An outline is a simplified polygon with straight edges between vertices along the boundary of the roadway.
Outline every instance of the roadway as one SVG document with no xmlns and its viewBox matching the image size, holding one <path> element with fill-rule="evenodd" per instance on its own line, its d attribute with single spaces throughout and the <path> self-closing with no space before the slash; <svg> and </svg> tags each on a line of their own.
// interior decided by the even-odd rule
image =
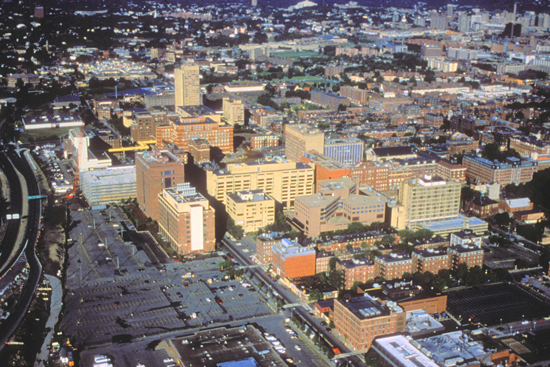
<svg viewBox="0 0 550 367">
<path fill-rule="evenodd" d="M 21 219 L 17 220 L 9 220 L 8 224 L 0 245 L 0 278 L 4 276 L 7 271 L 12 267 L 23 251 L 23 245 L 19 248 L 15 248 L 17 239 L 19 232 L 21 223 Z M 10 206 L 8 212 L 22 214 L 22 192 L 21 183 L 17 174 L 6 152 L 0 152 L 0 168 L 8 180 L 10 189 Z"/>
<path fill-rule="evenodd" d="M 4 346 L 21 323 L 33 298 L 41 276 L 42 271 L 42 267 L 35 253 L 35 249 L 40 229 L 41 205 L 41 200 L 28 200 L 28 212 L 27 225 L 25 231 L 25 236 L 23 242 L 25 247 L 24 251 L 29 265 L 29 276 L 15 307 L 10 315 L 4 322 L 0 331 L 0 349 Z M 13 146 L 9 146 L 7 155 L 17 170 L 24 176 L 27 186 L 27 196 L 36 196 L 40 195 L 36 177 L 28 162 L 18 154 Z"/>
<path fill-rule="evenodd" d="M 507 231 L 503 230 L 496 226 L 490 224 L 489 227 L 490 231 L 496 232 L 500 234 L 505 235 L 518 241 L 519 241 L 523 242 L 526 246 L 532 250 L 540 250 L 544 247 L 539 244 L 532 241 L 528 240 L 521 236 L 515 233 L 510 233 Z"/>
<path fill-rule="evenodd" d="M 339 348 L 342 353 L 348 353 L 355 352 L 350 350 L 335 336 L 327 331 L 326 328 L 321 325 L 319 321 L 312 317 L 301 305 L 292 309 L 293 314 L 298 314 L 303 320 L 307 322 L 313 327 L 314 331 L 332 345 Z M 292 304 L 298 302 L 295 296 L 289 296 L 284 288 L 265 274 L 262 268 L 250 267 L 249 271 L 270 288 L 277 291 L 286 304 Z M 244 265 L 255 265 L 246 256 L 242 256 L 240 252 L 236 250 L 232 242 L 225 237 L 222 240 L 225 246 L 238 261 Z M 356 356 L 350 356 L 345 358 L 340 358 L 339 363 L 349 364 L 356 367 L 364 367 L 366 366 L 360 358 Z"/>
</svg>

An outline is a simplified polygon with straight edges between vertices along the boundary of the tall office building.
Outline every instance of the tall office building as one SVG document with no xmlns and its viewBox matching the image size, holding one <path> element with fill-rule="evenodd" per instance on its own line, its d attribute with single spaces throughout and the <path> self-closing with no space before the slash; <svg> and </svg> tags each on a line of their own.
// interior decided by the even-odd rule
<svg viewBox="0 0 550 367">
<path fill-rule="evenodd" d="M 215 210 L 209 206 L 208 200 L 187 183 L 183 183 L 171 188 L 164 189 L 158 196 L 159 206 L 159 231 L 175 249 L 179 255 L 214 251 L 215 247 Z"/>
<path fill-rule="evenodd" d="M 437 11 L 432 11 L 430 14 L 431 24 L 430 28 L 434 29 L 443 30 L 447 29 L 447 24 L 448 20 L 446 15 L 439 14 Z"/>
<path fill-rule="evenodd" d="M 253 6 L 253 7 L 257 6 L 258 2 L 257 0 L 251 0 L 251 6 Z"/>
<path fill-rule="evenodd" d="M 364 148 L 363 143 L 360 139 L 354 138 L 350 138 L 346 139 L 327 139 L 324 144 L 324 155 L 325 155 L 346 166 L 354 166 L 363 160 Z"/>
<path fill-rule="evenodd" d="M 447 17 L 451 19 L 453 18 L 454 14 L 454 9 L 455 5 L 451 4 L 447 4 Z"/>
<path fill-rule="evenodd" d="M 175 81 L 175 107 L 182 106 L 193 106 L 201 104 L 200 85 L 200 74 L 199 65 L 194 63 L 185 63 L 174 69 Z"/>
<path fill-rule="evenodd" d="M 460 207 L 460 200 L 461 184 L 455 181 L 447 180 L 437 177 L 426 176 L 426 177 L 403 182 L 399 195 L 400 201 L 405 208 L 406 222 L 409 229 L 415 229 L 421 222 L 439 221 L 447 219 L 457 218 Z"/>
<path fill-rule="evenodd" d="M 243 125 L 245 124 L 244 117 L 244 104 L 242 100 L 238 99 L 224 98 L 223 101 L 223 117 L 227 123 L 233 126 L 236 124 Z"/>
<path fill-rule="evenodd" d="M 179 184 L 184 182 L 184 164 L 172 154 L 166 150 L 149 152 L 147 151 L 137 153 L 135 157 L 136 171 L 137 200 L 139 205 L 147 216 L 154 220 L 158 220 L 158 195 L 163 189 L 177 186 Z"/>
<path fill-rule="evenodd" d="M 267 161 L 261 161 L 259 162 L 249 163 L 227 164 L 227 168 L 210 171 L 207 171 L 207 188 L 208 194 L 227 205 L 227 194 L 240 191 L 259 189 L 283 205 L 285 208 L 290 209 L 294 207 L 295 197 L 303 195 L 309 195 L 314 193 L 314 168 L 302 163 Z"/>
<path fill-rule="evenodd" d="M 324 153 L 324 132 L 316 128 L 313 128 L 306 125 L 299 124 L 293 125 L 287 124 L 285 127 L 285 155 L 287 159 L 296 162 L 300 162 L 303 154 L 308 151 L 313 150 L 319 153 Z"/>
</svg>

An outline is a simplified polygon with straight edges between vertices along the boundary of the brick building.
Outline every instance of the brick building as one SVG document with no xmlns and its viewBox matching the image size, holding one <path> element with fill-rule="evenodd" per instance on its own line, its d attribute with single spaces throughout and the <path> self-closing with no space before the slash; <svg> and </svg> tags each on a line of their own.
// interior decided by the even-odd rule
<svg viewBox="0 0 550 367">
<path fill-rule="evenodd" d="M 536 170 L 537 163 L 530 160 L 522 160 L 512 157 L 508 158 L 502 163 L 497 161 L 493 162 L 483 158 L 468 154 L 463 157 L 463 164 L 466 168 L 466 179 L 480 183 L 491 183 L 496 182 L 502 185 L 527 183 L 531 181 Z"/>
<path fill-rule="evenodd" d="M 433 237 L 428 239 L 420 240 L 415 240 L 410 243 L 410 245 L 414 247 L 415 250 L 425 250 L 431 248 L 438 248 L 445 247 L 449 246 L 449 240 L 439 235 L 437 235 Z"/>
<path fill-rule="evenodd" d="M 317 186 L 317 191 L 319 182 L 326 180 L 332 180 L 350 177 L 350 168 L 322 154 L 318 154 L 314 152 L 305 152 L 300 161 L 315 168 L 315 179 Z"/>
<path fill-rule="evenodd" d="M 140 207 L 146 215 L 154 220 L 159 220 L 159 205 L 158 196 L 163 189 L 175 187 L 179 184 L 184 183 L 184 164 L 168 151 L 164 151 L 140 152 L 135 154 L 136 176 L 137 200 Z"/>
<path fill-rule="evenodd" d="M 350 176 L 352 179 L 356 179 L 360 187 L 369 186 L 378 191 L 385 191 L 389 189 L 389 172 L 390 170 L 389 165 L 378 162 L 367 161 L 365 162 L 360 162 L 350 169 Z"/>
<path fill-rule="evenodd" d="M 272 262 L 275 273 L 282 277 L 291 278 L 301 278 L 315 275 L 316 257 L 315 250 L 311 247 L 303 247 L 286 239 L 284 239 L 272 246 Z"/>
<path fill-rule="evenodd" d="M 483 249 L 475 245 L 459 245 L 457 246 L 451 246 L 446 249 L 448 253 L 450 258 L 450 263 L 451 269 L 456 271 L 460 265 L 460 264 L 465 263 L 468 267 L 468 268 L 472 267 L 477 266 L 483 267 L 484 252 Z"/>
<path fill-rule="evenodd" d="M 402 278 L 404 273 L 408 273 L 413 274 L 413 264 L 412 260 L 410 256 L 404 253 L 393 253 L 386 255 L 379 255 L 375 257 L 374 262 L 376 266 L 376 274 L 388 280 L 399 278 Z"/>
<path fill-rule="evenodd" d="M 449 161 L 443 159 L 436 162 L 436 169 L 435 174 L 445 179 L 455 180 L 462 183 L 466 183 L 466 168 L 462 165 L 454 164 Z"/>
<path fill-rule="evenodd" d="M 171 119 L 166 124 L 157 127 L 156 132 L 157 146 L 162 149 L 168 142 L 176 145 L 183 150 L 189 150 L 189 141 L 193 139 L 199 138 L 207 140 L 212 147 L 219 148 L 223 154 L 233 152 L 233 127 L 226 124 L 219 123 L 207 117 L 186 117 L 188 118 Z"/>
<path fill-rule="evenodd" d="M 278 136 L 276 135 L 258 134 L 250 136 L 250 141 L 251 149 L 256 150 L 266 147 L 275 147 L 279 145 L 280 144 L 280 140 Z"/>
<path fill-rule="evenodd" d="M 195 164 L 199 165 L 206 162 L 210 162 L 210 150 L 211 148 L 209 143 L 206 139 L 202 139 L 193 139 L 188 142 L 188 149 L 189 153 L 193 158 Z"/>
<path fill-rule="evenodd" d="M 215 212 L 209 205 L 208 200 L 187 183 L 183 183 L 171 188 L 164 189 L 158 196 L 159 204 L 159 231 L 174 248 L 179 255 L 184 255 L 194 253 L 201 253 L 215 251 Z"/>
<path fill-rule="evenodd" d="M 333 320 L 337 331 L 344 336 L 350 345 L 359 350 L 365 350 L 370 348 L 371 344 L 376 337 L 382 335 L 386 335 L 405 331 L 406 321 L 406 314 L 401 307 L 396 305 L 384 304 L 366 294 L 362 297 L 354 297 L 350 299 L 334 299 L 334 313 Z"/>
<path fill-rule="evenodd" d="M 482 196 L 476 196 L 472 199 L 464 201 L 464 211 L 467 213 L 471 213 L 478 217 L 483 218 L 494 215 L 499 213 L 500 209 L 500 203 L 488 197 Z"/>
<path fill-rule="evenodd" d="M 264 233 L 257 236 L 256 241 L 256 258 L 260 263 L 265 264 L 271 264 L 272 260 L 272 246 L 275 244 L 280 242 L 283 238 L 284 233 L 271 232 L 273 233 Z"/>
<path fill-rule="evenodd" d="M 340 270 L 344 271 L 345 282 L 344 289 L 351 289 L 354 283 L 357 282 L 364 283 L 375 278 L 376 276 L 374 263 L 367 258 L 360 259 L 355 259 L 343 261 L 338 261 L 336 264 L 336 270 Z"/>
<path fill-rule="evenodd" d="M 413 250 L 411 255 L 412 263 L 413 273 L 419 272 L 421 273 L 430 272 L 436 276 L 441 269 L 450 269 L 449 255 L 445 249 L 438 249 L 430 248 L 425 250 Z"/>
</svg>

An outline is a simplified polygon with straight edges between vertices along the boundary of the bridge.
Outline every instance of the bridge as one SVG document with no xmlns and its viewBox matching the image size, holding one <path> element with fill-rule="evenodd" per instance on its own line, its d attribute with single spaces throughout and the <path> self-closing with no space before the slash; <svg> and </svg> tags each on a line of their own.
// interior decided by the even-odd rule
<svg viewBox="0 0 550 367">
<path fill-rule="evenodd" d="M 155 144 L 158 142 L 155 140 L 145 140 L 143 141 L 139 141 L 136 146 L 127 147 L 113 148 L 108 149 L 108 152 L 110 152 L 114 153 L 119 152 L 136 151 L 147 150 L 149 149 L 149 145 Z"/>
</svg>

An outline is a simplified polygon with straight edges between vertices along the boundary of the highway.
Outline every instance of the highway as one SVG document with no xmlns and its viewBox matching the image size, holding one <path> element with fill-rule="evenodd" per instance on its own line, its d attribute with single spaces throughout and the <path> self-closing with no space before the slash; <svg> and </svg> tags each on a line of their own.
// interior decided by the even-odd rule
<svg viewBox="0 0 550 367">
<path fill-rule="evenodd" d="M 24 251 L 29 265 L 29 276 L 15 307 L 13 311 L 3 324 L 0 333 L 0 349 L 4 346 L 11 336 L 19 326 L 24 317 L 33 298 L 41 276 L 42 271 L 42 267 L 35 253 L 35 248 L 40 229 L 41 205 L 41 200 L 28 200 L 29 207 L 28 214 L 27 225 L 23 242 L 25 247 Z M 23 194 L 30 196 L 40 195 L 39 189 L 35 175 L 27 161 L 16 152 L 15 147 L 10 145 L 8 148 L 7 156 L 14 166 L 24 177 L 27 184 L 27 188 L 28 192 Z"/>
<path fill-rule="evenodd" d="M 352 352 L 337 338 L 329 332 L 315 319 L 302 306 L 293 307 L 293 313 L 298 314 L 301 318 L 312 326 L 315 332 L 331 344 L 339 348 L 342 353 L 343 354 Z M 263 269 L 254 267 L 250 267 L 248 270 L 270 288 L 277 291 L 286 304 L 293 304 L 297 302 L 296 298 L 288 296 L 286 290 L 280 285 L 264 273 Z M 255 265 L 246 256 L 242 256 L 228 239 L 224 237 L 222 241 L 225 246 L 238 261 L 244 265 Z M 357 367 L 365 367 L 365 365 L 359 357 L 355 356 L 350 356 L 348 357 L 339 359 L 338 363 L 346 364 Z"/>
<path fill-rule="evenodd" d="M 15 250 L 16 241 L 20 229 L 21 219 L 17 220 L 10 220 L 8 224 L 0 246 L 0 277 L 3 277 L 8 270 L 12 267 L 23 251 L 23 246 Z M 5 175 L 9 182 L 10 192 L 10 205 L 9 212 L 21 214 L 22 210 L 22 192 L 20 180 L 15 170 L 5 152 L 0 152 L 0 168 Z"/>
</svg>

